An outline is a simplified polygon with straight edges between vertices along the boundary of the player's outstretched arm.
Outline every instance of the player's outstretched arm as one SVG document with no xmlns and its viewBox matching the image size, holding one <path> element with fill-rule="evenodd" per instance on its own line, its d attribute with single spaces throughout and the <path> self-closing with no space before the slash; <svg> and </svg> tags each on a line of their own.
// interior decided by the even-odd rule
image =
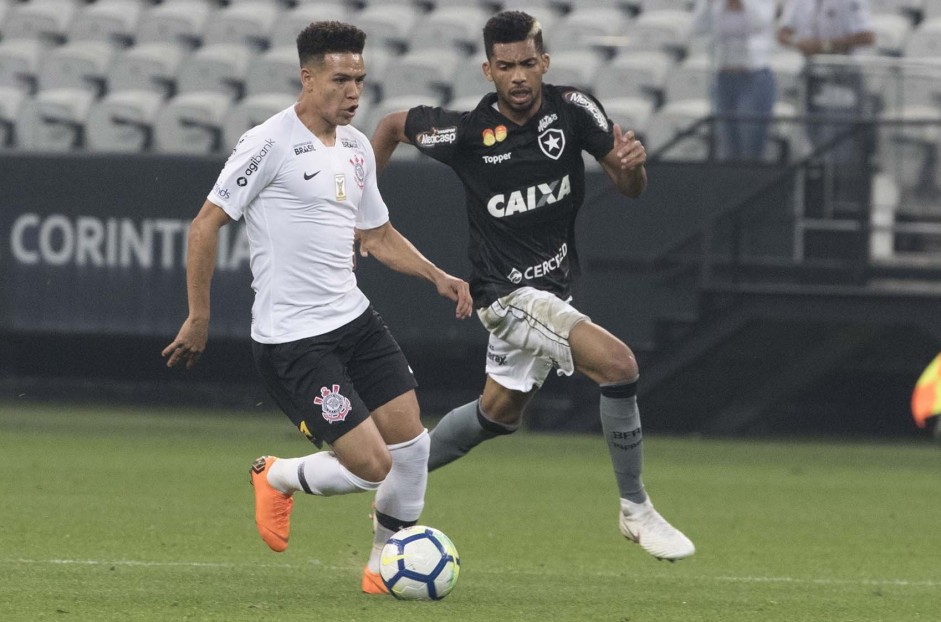
<svg viewBox="0 0 941 622">
<path fill-rule="evenodd" d="M 378 124 L 371 139 L 371 143 L 376 157 L 377 172 L 381 172 L 385 167 L 398 144 L 411 142 L 405 134 L 405 124 L 408 111 L 400 111 L 388 114 Z"/>
<path fill-rule="evenodd" d="M 207 200 L 189 228 L 187 254 L 187 290 L 189 313 L 174 341 L 162 351 L 162 356 L 167 358 L 167 366 L 171 367 L 184 362 L 187 369 L 192 368 L 198 361 L 206 347 L 210 315 L 210 285 L 215 266 L 219 229 L 230 221 L 229 216 L 218 206 Z"/>
<path fill-rule="evenodd" d="M 645 165 L 647 156 L 645 147 L 635 136 L 633 131 L 623 132 L 618 124 L 614 124 L 613 128 L 614 136 L 614 145 L 611 150 L 601 161 L 602 167 L 616 185 L 620 193 L 631 198 L 637 197 L 645 190 L 647 183 L 647 177 Z"/>
<path fill-rule="evenodd" d="M 383 225 L 374 229 L 362 230 L 357 229 L 357 237 L 359 244 L 360 255 L 364 257 L 371 255 L 388 267 L 401 273 L 426 279 L 434 284 L 439 294 L 456 302 L 455 316 L 460 320 L 469 316 L 473 309 L 473 302 L 466 282 L 443 271 L 421 254 L 416 247 L 393 227 L 389 221 Z"/>
</svg>

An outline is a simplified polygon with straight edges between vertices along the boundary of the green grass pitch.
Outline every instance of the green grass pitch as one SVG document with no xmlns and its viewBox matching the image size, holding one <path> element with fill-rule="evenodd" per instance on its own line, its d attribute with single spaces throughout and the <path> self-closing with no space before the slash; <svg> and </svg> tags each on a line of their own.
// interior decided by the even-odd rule
<svg viewBox="0 0 941 622">
<path fill-rule="evenodd" d="M 616 494 L 605 446 L 599 437 L 522 433 L 483 445 L 462 461 L 431 475 L 423 521 L 451 535 L 462 556 L 462 576 L 452 595 L 438 603 L 416 603 L 360 594 L 359 580 L 370 542 L 369 496 L 296 497 L 291 546 L 285 554 L 272 554 L 255 534 L 248 466 L 258 454 L 298 456 L 312 449 L 281 414 L 265 410 L 254 415 L 185 410 L 0 403 L 0 621 L 159 620 L 501 621 L 884 621 L 941 620 L 941 450 L 929 442 L 742 441 L 647 436 L 645 481 L 659 510 L 697 543 L 697 556 L 674 564 L 656 561 L 620 536 L 616 524 Z"/>
</svg>

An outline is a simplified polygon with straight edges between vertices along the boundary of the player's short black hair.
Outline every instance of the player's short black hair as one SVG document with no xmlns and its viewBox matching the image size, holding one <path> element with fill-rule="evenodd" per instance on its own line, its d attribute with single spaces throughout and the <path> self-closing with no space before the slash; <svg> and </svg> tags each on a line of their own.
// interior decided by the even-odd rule
<svg viewBox="0 0 941 622">
<path fill-rule="evenodd" d="M 366 33 L 353 25 L 336 21 L 319 21 L 312 23 L 299 33 L 297 40 L 297 45 L 300 64 L 302 66 L 313 60 L 322 61 L 324 55 L 332 53 L 347 53 L 362 54 L 366 39 Z"/>
<path fill-rule="evenodd" d="M 483 29 L 484 45 L 486 54 L 488 59 L 492 57 L 494 43 L 513 43 L 533 39 L 537 52 L 542 55 L 545 51 L 542 28 L 536 18 L 522 11 L 503 11 L 490 18 Z"/>
</svg>

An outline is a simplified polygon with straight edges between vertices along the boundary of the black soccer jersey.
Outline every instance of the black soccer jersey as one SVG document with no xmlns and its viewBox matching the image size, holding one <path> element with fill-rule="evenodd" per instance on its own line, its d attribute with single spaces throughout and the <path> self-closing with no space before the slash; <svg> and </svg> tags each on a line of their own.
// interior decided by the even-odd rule
<svg viewBox="0 0 941 622">
<path fill-rule="evenodd" d="M 570 294 L 571 275 L 577 270 L 577 257 L 574 246 L 574 222 L 585 195 L 585 175 L 582 150 L 600 159 L 614 147 L 612 125 L 598 101 L 575 88 L 544 84 L 540 111 L 524 125 L 516 125 L 495 108 L 496 93 L 489 93 L 471 112 L 458 112 L 435 107 L 420 106 L 409 110 L 405 126 L 406 135 L 419 150 L 452 168 L 464 184 L 470 235 L 468 254 L 472 265 L 471 290 L 476 307 L 482 307 L 522 286 L 529 286 L 567 298 Z"/>
</svg>

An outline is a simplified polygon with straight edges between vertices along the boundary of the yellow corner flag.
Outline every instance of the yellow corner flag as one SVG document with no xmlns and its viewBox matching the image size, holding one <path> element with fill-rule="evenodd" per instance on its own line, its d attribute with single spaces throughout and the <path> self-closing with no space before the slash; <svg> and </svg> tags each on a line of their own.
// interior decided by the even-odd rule
<svg viewBox="0 0 941 622">
<path fill-rule="evenodd" d="M 941 415 L 941 354 L 939 354 L 928 366 L 921 375 L 915 386 L 911 401 L 912 415 L 918 427 L 925 428 L 927 419 L 936 415 Z"/>
</svg>

